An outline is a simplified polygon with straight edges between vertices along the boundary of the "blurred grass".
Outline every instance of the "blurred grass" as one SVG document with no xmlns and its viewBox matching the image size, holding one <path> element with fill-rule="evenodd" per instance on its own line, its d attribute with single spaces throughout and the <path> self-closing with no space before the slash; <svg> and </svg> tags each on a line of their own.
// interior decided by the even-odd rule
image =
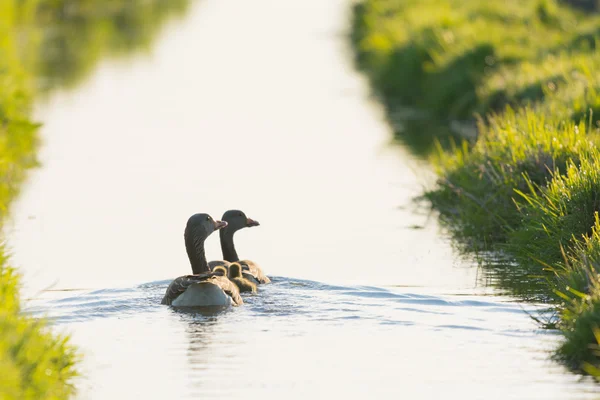
<svg viewBox="0 0 600 400">
<path fill-rule="evenodd" d="M 495 282 L 525 298 L 535 297 L 554 302 L 559 318 L 556 324 L 566 337 L 557 354 L 572 366 L 594 374 L 600 371 L 600 287 L 597 283 L 600 257 L 600 229 L 597 216 L 600 211 L 600 157 L 598 152 L 600 111 L 600 53 L 596 50 L 600 35 L 600 14 L 589 11 L 598 9 L 598 2 L 583 0 L 511 0 L 497 1 L 457 0 L 364 0 L 354 7 L 352 37 L 358 67 L 368 75 L 375 94 L 386 107 L 388 118 L 401 140 L 416 152 L 429 157 L 437 167 L 440 180 L 424 194 L 465 249 L 498 251 L 512 259 L 501 266 L 491 263 L 486 267 L 499 275 Z M 431 129 L 426 123 L 407 133 L 401 116 L 405 107 L 418 108 L 425 121 L 437 120 L 451 128 L 476 122 L 476 134 L 466 137 L 463 129 Z"/>
<path fill-rule="evenodd" d="M 32 1 L 3 0 L 0 4 L 0 87 L 0 218 L 5 219 L 10 201 L 15 196 L 28 168 L 35 165 L 35 153 L 37 142 L 37 124 L 30 119 L 31 107 L 34 96 L 34 76 L 26 64 L 30 53 L 36 50 L 34 25 L 36 4 Z M 0 341 L 0 399 L 58 399 L 68 397 L 74 392 L 70 382 L 75 374 L 75 355 L 66 338 L 49 333 L 43 321 L 26 317 L 21 313 L 18 290 L 18 277 L 7 264 L 7 257 L 4 249 L 0 248 Z"/>
<path fill-rule="evenodd" d="M 0 5 L 0 223 L 6 218 L 11 200 L 15 198 L 29 168 L 35 166 L 39 124 L 32 119 L 32 104 L 40 95 L 52 89 L 73 86 L 90 73 L 100 59 L 107 56 L 129 54 L 132 50 L 147 49 L 169 17 L 184 14 L 189 4 L 189 0 L 1 0 Z M 63 399 L 73 395 L 72 378 L 77 375 L 77 356 L 67 337 L 51 333 L 44 321 L 26 316 L 22 312 L 19 299 L 19 276 L 9 265 L 5 248 L 0 248 L 0 399 Z"/>
<path fill-rule="evenodd" d="M 21 312 L 19 301 L 18 284 L 18 277 L 12 269 L 6 265 L 6 258 L 2 251 L 0 257 L 0 331 L 2 335 L 0 339 L 0 399 L 61 399 L 70 397 L 74 392 L 71 380 L 76 374 L 75 366 L 77 358 L 74 348 L 70 345 L 67 337 L 51 333 L 43 320 L 35 319 L 24 316 Z"/>
<path fill-rule="evenodd" d="M 579 77 L 567 76 L 576 72 L 592 74 L 598 59 L 589 64 L 590 48 L 595 46 L 595 40 L 600 28 L 600 15 L 585 15 L 566 7 L 561 7 L 552 0 L 524 1 L 514 0 L 485 2 L 472 0 L 367 0 L 355 6 L 352 39 L 355 46 L 358 66 L 370 76 L 375 91 L 385 104 L 409 104 L 427 110 L 440 117 L 458 119 L 471 118 L 475 112 L 482 113 L 501 110 L 508 104 L 534 103 L 544 99 L 547 92 L 557 90 L 561 82 L 568 82 Z"/>
</svg>

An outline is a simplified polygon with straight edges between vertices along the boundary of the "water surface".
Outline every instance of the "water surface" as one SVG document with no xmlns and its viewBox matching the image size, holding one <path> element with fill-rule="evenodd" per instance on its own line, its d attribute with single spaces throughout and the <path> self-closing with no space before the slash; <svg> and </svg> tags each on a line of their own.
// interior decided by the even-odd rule
<svg viewBox="0 0 600 400">
<path fill-rule="evenodd" d="M 88 291 L 44 303 L 59 328 L 67 327 L 86 351 L 85 378 L 79 382 L 82 398 L 176 397 L 181 398 L 279 398 L 372 397 L 382 395 L 406 395 L 411 398 L 427 399 L 440 395 L 472 399 L 540 399 L 595 398 L 596 388 L 592 383 L 579 383 L 578 378 L 548 360 L 548 353 L 558 337 L 550 331 L 540 331 L 529 317 L 543 311 L 539 306 L 518 304 L 503 298 L 469 295 L 435 295 L 413 290 L 360 286 L 335 286 L 307 280 L 274 277 L 273 284 L 264 287 L 260 294 L 247 296 L 243 307 L 220 312 L 202 312 L 198 310 L 177 310 L 158 305 L 169 281 L 152 282 L 129 288 Z"/>
<path fill-rule="evenodd" d="M 399 146 L 390 145 L 390 131 L 378 106 L 369 101 L 366 83 L 352 68 L 345 41 L 349 4 L 344 1 L 206 0 L 194 3 L 184 19 L 169 26 L 150 56 L 103 63 L 91 78 L 74 89 L 54 94 L 38 108 L 38 118 L 44 122 L 40 169 L 33 172 L 13 210 L 13 221 L 6 227 L 15 264 L 22 268 L 32 311 L 52 317 L 58 330 L 70 332 L 84 355 L 80 398 L 193 397 L 248 398 L 402 395 L 418 398 L 448 395 L 465 398 L 591 398 L 596 387 L 547 359 L 559 337 L 551 331 L 540 331 L 527 313 L 541 313 L 543 306 L 518 304 L 482 284 L 476 267 L 455 253 L 432 216 L 417 211 L 411 200 L 432 175 L 428 167 Z M 170 279 L 191 270 L 183 246 L 183 229 L 189 215 L 205 211 L 218 218 L 228 208 L 240 208 L 262 225 L 236 234 L 240 256 L 257 260 L 276 279 L 243 307 L 219 313 L 179 312 L 158 304 Z M 221 258 L 217 234 L 207 240 L 209 259 Z"/>
</svg>

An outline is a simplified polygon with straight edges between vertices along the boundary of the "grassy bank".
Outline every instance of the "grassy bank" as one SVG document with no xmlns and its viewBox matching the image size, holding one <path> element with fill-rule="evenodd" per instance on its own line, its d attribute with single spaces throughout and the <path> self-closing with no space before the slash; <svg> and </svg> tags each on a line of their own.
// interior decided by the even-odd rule
<svg viewBox="0 0 600 400">
<path fill-rule="evenodd" d="M 600 14 L 582 11 L 592 2 L 557 2 L 550 0 L 487 2 L 471 0 L 365 0 L 355 7 L 352 38 L 356 51 L 358 66 L 369 76 L 375 94 L 387 108 L 392 124 L 396 122 L 395 114 L 406 107 L 419 108 L 429 120 L 437 119 L 449 126 L 476 126 L 476 139 L 460 140 L 451 134 L 419 130 L 406 133 L 414 138 L 405 141 L 410 145 L 419 141 L 414 137 L 438 145 L 428 147 L 439 172 L 439 181 L 426 195 L 451 230 L 467 249 L 497 249 L 514 260 L 504 271 L 509 275 L 511 268 L 523 272 L 532 290 L 542 288 L 541 298 L 555 302 L 559 317 L 557 324 L 566 337 L 557 354 L 574 367 L 593 372 L 600 367 L 598 348 L 600 317 L 600 296 L 597 264 L 600 260 L 600 231 L 597 214 L 600 210 L 600 157 L 596 149 L 600 116 L 600 53 L 595 50 L 600 34 Z M 502 285 L 525 297 L 530 297 L 522 280 L 501 279 Z"/>
<path fill-rule="evenodd" d="M 0 223 L 6 218 L 11 201 L 15 198 L 29 168 L 35 166 L 39 124 L 32 119 L 32 104 L 40 95 L 54 88 L 73 85 L 89 73 L 100 58 L 114 54 L 118 55 L 140 48 L 147 48 L 169 16 L 182 14 L 187 8 L 190 0 L 112 0 L 1 0 L 0 6 Z M 0 246 L 0 399 L 60 399 L 70 397 L 74 392 L 71 379 L 77 374 L 76 363 L 78 356 L 66 337 L 51 333 L 44 321 L 26 316 L 22 312 L 19 297 L 19 275 L 10 267 L 5 248 Z"/>
<path fill-rule="evenodd" d="M 75 354 L 65 338 L 51 334 L 42 321 L 32 319 L 21 314 L 18 290 L 18 277 L 10 267 L 4 249 L 0 248 L 0 340 L 0 399 L 58 399 L 67 397 L 74 392 L 70 382 L 75 373 Z M 37 141 L 37 125 L 30 117 L 35 83 L 33 76 L 26 63 L 31 51 L 35 51 L 35 31 L 32 27 L 35 17 L 34 12 L 28 9 L 28 4 L 13 0 L 0 3 L 0 67 L 0 217 L 5 218 L 11 200 L 15 196 L 28 168 L 35 164 L 35 152 Z M 19 36 L 26 39 L 27 43 L 19 42 Z"/>
</svg>

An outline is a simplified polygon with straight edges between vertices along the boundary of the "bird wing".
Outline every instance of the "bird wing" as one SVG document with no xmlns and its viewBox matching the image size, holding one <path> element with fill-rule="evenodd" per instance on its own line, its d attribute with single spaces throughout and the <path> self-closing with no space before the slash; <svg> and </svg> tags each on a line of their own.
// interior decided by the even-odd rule
<svg viewBox="0 0 600 400">
<path fill-rule="evenodd" d="M 210 279 L 216 275 L 212 273 L 206 273 L 202 274 L 194 275 L 189 275 L 181 276 L 173 280 L 170 285 L 169 285 L 163 298 L 161 304 L 171 305 L 174 300 L 181 294 L 191 285 L 198 282 L 205 281 Z"/>
<path fill-rule="evenodd" d="M 217 275 L 211 278 L 211 282 L 219 286 L 225 293 L 231 297 L 235 305 L 242 305 L 243 301 L 240 295 L 239 288 L 230 280 L 226 276 Z"/>
<path fill-rule="evenodd" d="M 260 266 L 256 263 L 250 260 L 242 260 L 238 262 L 242 265 L 243 272 L 252 276 L 257 282 L 262 284 L 271 282 L 269 278 L 264 274 Z"/>
</svg>

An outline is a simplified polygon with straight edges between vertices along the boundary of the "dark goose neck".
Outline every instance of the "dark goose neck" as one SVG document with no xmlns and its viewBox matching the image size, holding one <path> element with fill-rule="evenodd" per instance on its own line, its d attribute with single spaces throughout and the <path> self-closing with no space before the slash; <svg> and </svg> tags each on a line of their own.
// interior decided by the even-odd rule
<svg viewBox="0 0 600 400">
<path fill-rule="evenodd" d="M 232 262 L 240 261 L 235 248 L 233 238 L 235 231 L 225 228 L 220 230 L 219 235 L 220 233 L 220 239 L 223 257 L 225 261 Z"/>
<path fill-rule="evenodd" d="M 184 236 L 186 249 L 192 268 L 193 274 L 199 274 L 204 273 L 210 271 L 208 265 L 205 254 L 204 244 L 204 240 L 200 238 L 190 235 L 186 232 Z"/>
</svg>

